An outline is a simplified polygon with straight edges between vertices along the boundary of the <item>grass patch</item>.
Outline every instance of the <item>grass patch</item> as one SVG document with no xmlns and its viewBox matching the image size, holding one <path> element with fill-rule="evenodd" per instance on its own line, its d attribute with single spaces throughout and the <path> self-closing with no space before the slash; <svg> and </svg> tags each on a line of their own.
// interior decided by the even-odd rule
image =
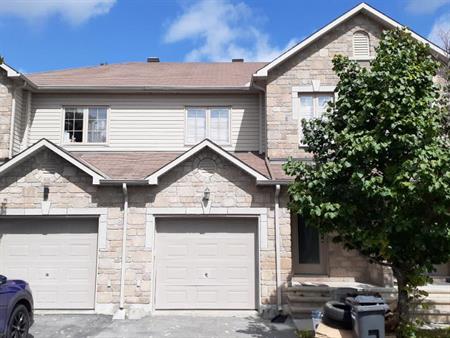
<svg viewBox="0 0 450 338">
<path fill-rule="evenodd" d="M 300 338 L 314 338 L 315 336 L 315 332 L 313 331 L 297 331 L 297 336 Z"/>
<path fill-rule="evenodd" d="M 431 330 L 422 329 L 418 330 L 417 334 L 417 338 L 449 338 L 450 336 L 450 326 L 449 328 L 441 329 L 429 329 Z"/>
</svg>

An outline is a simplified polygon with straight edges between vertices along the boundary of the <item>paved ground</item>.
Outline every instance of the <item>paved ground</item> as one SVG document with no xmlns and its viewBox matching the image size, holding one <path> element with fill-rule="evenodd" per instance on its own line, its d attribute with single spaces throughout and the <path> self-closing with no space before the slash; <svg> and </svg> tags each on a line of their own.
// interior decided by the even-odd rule
<svg viewBox="0 0 450 338">
<path fill-rule="evenodd" d="M 111 316 L 91 315 L 36 315 L 34 324 L 30 331 L 30 336 L 36 338 L 44 337 L 49 338 L 79 338 L 94 337 L 109 338 L 113 337 L 134 338 L 146 337 L 151 338 L 167 337 L 172 338 L 226 338 L 230 337 L 247 338 L 296 338 L 292 322 L 288 319 L 285 324 L 273 324 L 260 318 L 256 315 L 247 315 L 230 316 L 176 315 L 155 315 L 136 320 L 112 320 Z"/>
</svg>

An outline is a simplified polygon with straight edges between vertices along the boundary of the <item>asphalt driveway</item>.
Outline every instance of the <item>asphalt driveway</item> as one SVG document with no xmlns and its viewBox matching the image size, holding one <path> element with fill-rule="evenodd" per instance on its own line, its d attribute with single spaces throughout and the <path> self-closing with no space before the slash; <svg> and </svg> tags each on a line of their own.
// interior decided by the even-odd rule
<svg viewBox="0 0 450 338">
<path fill-rule="evenodd" d="M 112 320 L 112 316 L 92 315 L 35 315 L 35 323 L 30 331 L 31 337 L 38 338 L 42 337 L 51 338 L 58 338 L 62 337 L 73 338 L 100 337 L 104 338 L 111 337 L 136 338 L 140 337 L 157 338 L 161 337 L 188 338 L 223 338 L 230 337 L 247 338 L 251 337 L 258 338 L 296 338 L 294 326 L 289 319 L 283 324 L 273 324 L 255 315 L 251 314 L 233 316 L 207 315 L 169 315 L 165 314 L 149 316 L 138 320 Z"/>
</svg>

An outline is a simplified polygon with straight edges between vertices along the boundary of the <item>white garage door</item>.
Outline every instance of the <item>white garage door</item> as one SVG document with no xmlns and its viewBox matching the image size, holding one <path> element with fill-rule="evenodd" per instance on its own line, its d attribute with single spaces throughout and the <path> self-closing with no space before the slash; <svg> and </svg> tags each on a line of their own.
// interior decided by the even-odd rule
<svg viewBox="0 0 450 338">
<path fill-rule="evenodd" d="M 0 218 L 0 273 L 12 279 L 23 279 L 29 282 L 34 295 L 35 308 L 42 309 L 94 309 L 95 282 L 97 249 L 97 220 L 82 218 L 47 218 L 28 218 L 18 219 Z"/>
<path fill-rule="evenodd" d="M 162 218 L 157 220 L 156 255 L 156 309 L 256 309 L 255 280 L 255 246 L 257 223 L 257 219 L 241 218 L 183 218 Z"/>
</svg>

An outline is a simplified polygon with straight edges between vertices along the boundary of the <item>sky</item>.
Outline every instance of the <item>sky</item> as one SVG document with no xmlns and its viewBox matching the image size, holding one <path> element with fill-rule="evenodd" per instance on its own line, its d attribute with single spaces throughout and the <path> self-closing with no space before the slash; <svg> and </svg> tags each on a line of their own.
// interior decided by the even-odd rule
<svg viewBox="0 0 450 338">
<path fill-rule="evenodd" d="M 147 57 L 155 56 L 166 62 L 198 61 L 228 61 L 234 58 L 243 58 L 247 61 L 270 61 L 289 47 L 305 38 L 359 3 L 354 0 L 115 0 L 0 0 L 0 53 L 8 64 L 24 73 L 97 65 L 101 63 L 118 63 L 134 61 L 145 61 Z M 450 30 L 450 0 L 368 0 L 369 4 L 420 34 L 439 44 L 439 30 Z"/>
</svg>

